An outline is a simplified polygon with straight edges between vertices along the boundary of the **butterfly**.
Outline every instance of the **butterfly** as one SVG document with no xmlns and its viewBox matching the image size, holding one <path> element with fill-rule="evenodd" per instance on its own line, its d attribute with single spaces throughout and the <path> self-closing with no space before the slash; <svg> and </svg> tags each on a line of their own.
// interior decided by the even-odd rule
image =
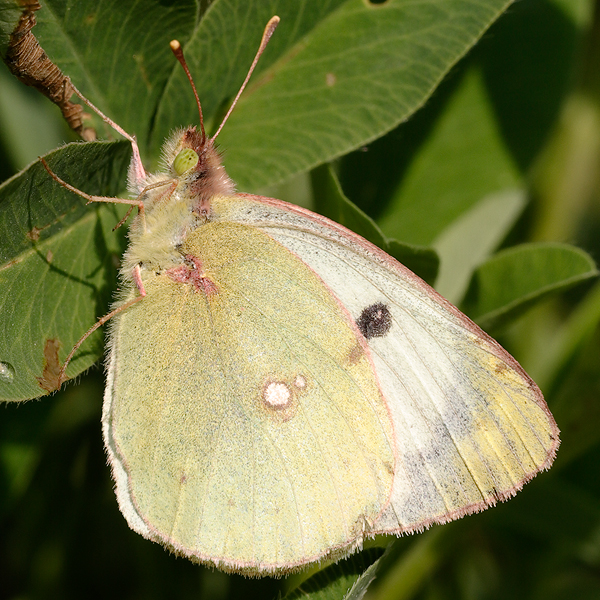
<svg viewBox="0 0 600 600">
<path fill-rule="evenodd" d="M 199 99 L 178 42 L 171 47 L 187 73 L 199 106 L 200 124 L 175 132 L 163 146 L 163 166 L 159 173 L 146 174 L 135 139 L 89 104 L 133 145 L 130 185 L 134 200 L 88 197 L 49 171 L 57 182 L 92 201 L 122 202 L 138 208 L 120 270 L 121 289 L 113 309 L 93 329 L 109 320 L 107 378 L 102 418 L 103 434 L 121 510 L 132 530 L 192 560 L 250 576 L 282 575 L 322 559 L 338 559 L 361 547 L 364 539 L 381 533 L 401 535 L 479 511 L 514 495 L 528 480 L 551 465 L 559 442 L 558 429 L 537 385 L 499 344 L 404 266 L 356 234 L 322 216 L 278 200 L 235 192 L 214 143 L 231 110 L 213 137 L 206 136 Z M 278 22 L 277 16 L 268 23 L 259 49 L 233 108 Z M 60 375 L 85 338 L 70 353 Z"/>
</svg>

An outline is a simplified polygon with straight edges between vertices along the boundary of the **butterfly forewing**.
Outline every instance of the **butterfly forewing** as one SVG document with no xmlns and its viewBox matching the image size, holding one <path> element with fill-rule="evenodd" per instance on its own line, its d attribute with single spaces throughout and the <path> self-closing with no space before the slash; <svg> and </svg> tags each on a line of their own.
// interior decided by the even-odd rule
<svg viewBox="0 0 600 600">
<path fill-rule="evenodd" d="M 514 359 L 466 317 L 417 277 L 379 249 L 339 225 L 296 207 L 274 200 L 242 195 L 222 207 L 223 218 L 241 221 L 259 227 L 299 257 L 316 272 L 359 324 L 365 322 L 374 324 L 363 328 L 383 394 L 392 414 L 397 446 L 397 458 L 391 503 L 383 518 L 373 526 L 373 532 L 397 532 L 417 530 L 434 522 L 443 522 L 483 508 L 512 495 L 539 471 L 550 466 L 558 444 L 558 429 L 539 390 Z"/>
</svg>

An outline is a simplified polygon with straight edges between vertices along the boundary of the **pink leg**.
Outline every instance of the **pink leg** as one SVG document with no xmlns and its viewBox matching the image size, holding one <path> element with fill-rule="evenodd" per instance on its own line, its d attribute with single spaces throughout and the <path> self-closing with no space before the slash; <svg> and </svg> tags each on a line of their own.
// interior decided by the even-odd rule
<svg viewBox="0 0 600 600">
<path fill-rule="evenodd" d="M 124 199 L 113 197 L 96 196 L 88 194 L 71 185 L 60 178 L 52 171 L 43 157 L 40 157 L 40 160 L 46 170 L 53 179 L 63 187 L 76 194 L 86 199 L 90 202 L 119 203 L 137 206 L 142 213 L 143 211 L 143 203 L 140 199 L 145 190 L 134 200 Z"/>
<path fill-rule="evenodd" d="M 167 196 L 171 195 L 177 185 L 177 180 L 171 179 L 163 180 L 145 187 L 134 200 L 112 197 L 96 196 L 88 194 L 64 181 L 52 171 L 43 157 L 39 158 L 46 170 L 53 179 L 63 187 L 76 194 L 88 200 L 88 203 L 92 202 L 113 203 L 127 204 L 132 207 L 137 207 L 143 222 L 145 223 L 144 210 L 144 204 L 142 198 L 149 190 L 155 189 L 163 186 L 170 185 L 171 189 L 167 192 Z M 113 228 L 116 229 L 122 225 L 130 215 L 130 211 L 128 211 L 124 218 Z"/>
<path fill-rule="evenodd" d="M 75 345 L 67 357 L 59 373 L 58 382 L 59 387 L 68 379 L 66 376 L 66 370 L 74 355 L 88 337 L 95 331 L 113 317 L 141 300 L 147 295 L 141 279 L 141 270 L 138 264 L 133 268 L 133 280 L 140 293 L 140 295 L 120 306 L 98 320 L 80 339 Z"/>
</svg>

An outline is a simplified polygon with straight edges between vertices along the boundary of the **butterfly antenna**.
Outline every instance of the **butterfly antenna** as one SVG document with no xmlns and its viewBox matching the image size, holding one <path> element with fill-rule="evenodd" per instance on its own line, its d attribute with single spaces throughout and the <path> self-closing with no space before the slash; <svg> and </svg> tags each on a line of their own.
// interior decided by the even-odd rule
<svg viewBox="0 0 600 600">
<path fill-rule="evenodd" d="M 273 16 L 266 25 L 262 38 L 261 43 L 244 81 L 242 85 L 220 125 L 217 131 L 211 139 L 213 142 L 222 129 L 229 117 L 246 86 L 257 64 L 280 20 L 279 16 Z"/>
<path fill-rule="evenodd" d="M 190 72 L 187 65 L 180 42 L 177 39 L 170 42 L 171 50 L 182 66 L 187 76 L 192 88 L 197 104 L 199 115 L 200 126 L 202 135 L 202 143 L 204 143 L 206 136 L 204 127 L 203 116 L 201 105 L 197 91 Z"/>
</svg>

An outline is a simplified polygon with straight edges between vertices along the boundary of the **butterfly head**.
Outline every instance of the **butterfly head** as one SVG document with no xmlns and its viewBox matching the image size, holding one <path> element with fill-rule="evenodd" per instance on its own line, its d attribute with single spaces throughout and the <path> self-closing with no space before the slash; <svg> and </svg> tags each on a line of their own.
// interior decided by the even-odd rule
<svg viewBox="0 0 600 600">
<path fill-rule="evenodd" d="M 171 177 L 178 180 L 180 189 L 184 189 L 191 199 L 193 212 L 205 215 L 209 215 L 210 199 L 216 195 L 233 195 L 234 187 L 222 164 L 221 157 L 212 139 L 205 136 L 203 131 L 199 130 L 196 126 L 190 126 L 184 129 L 176 131 L 166 143 L 163 148 L 163 163 L 170 173 Z"/>
<path fill-rule="evenodd" d="M 214 142 L 228 118 L 247 84 L 254 69 L 269 40 L 280 20 L 278 16 L 274 16 L 269 21 L 264 31 L 260 46 L 244 81 L 215 134 L 211 137 L 206 136 L 202 109 L 198 94 L 184 56 L 182 46 L 176 39 L 170 42 L 171 50 L 183 68 L 189 81 L 196 100 L 199 116 L 199 128 L 191 126 L 175 133 L 163 148 L 163 156 L 173 177 L 188 186 L 193 203 L 193 211 L 207 216 L 210 211 L 210 199 L 216 195 L 233 195 L 234 187 L 222 164 L 221 157 L 215 146 Z"/>
</svg>

